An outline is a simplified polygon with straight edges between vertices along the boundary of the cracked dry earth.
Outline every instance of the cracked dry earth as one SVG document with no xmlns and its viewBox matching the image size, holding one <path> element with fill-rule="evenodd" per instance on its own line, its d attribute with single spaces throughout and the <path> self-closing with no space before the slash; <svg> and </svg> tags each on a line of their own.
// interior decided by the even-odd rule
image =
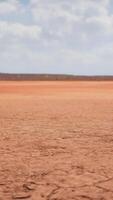
<svg viewBox="0 0 113 200">
<path fill-rule="evenodd" d="M 0 200 L 18 200 L 22 199 L 31 200 L 113 200 L 113 82 L 0 82 Z"/>
</svg>

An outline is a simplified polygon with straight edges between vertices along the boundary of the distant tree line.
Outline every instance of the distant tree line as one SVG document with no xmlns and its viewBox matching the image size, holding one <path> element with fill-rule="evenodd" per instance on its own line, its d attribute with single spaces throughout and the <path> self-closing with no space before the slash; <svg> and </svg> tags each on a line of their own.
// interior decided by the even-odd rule
<svg viewBox="0 0 113 200">
<path fill-rule="evenodd" d="M 12 74 L 0 73 L 0 81 L 113 81 L 113 76 L 83 76 L 69 75 L 61 74 L 63 75 L 55 74 Z"/>
</svg>

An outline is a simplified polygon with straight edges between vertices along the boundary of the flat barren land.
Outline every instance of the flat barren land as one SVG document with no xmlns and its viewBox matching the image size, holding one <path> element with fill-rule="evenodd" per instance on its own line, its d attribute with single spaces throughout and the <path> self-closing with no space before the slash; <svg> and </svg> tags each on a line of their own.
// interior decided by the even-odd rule
<svg viewBox="0 0 113 200">
<path fill-rule="evenodd" d="M 16 199 L 39 200 L 113 200 L 113 82 L 89 82 L 79 82 L 50 81 L 52 82 L 34 82 L 0 82 L 0 200 L 12 200 Z"/>
</svg>

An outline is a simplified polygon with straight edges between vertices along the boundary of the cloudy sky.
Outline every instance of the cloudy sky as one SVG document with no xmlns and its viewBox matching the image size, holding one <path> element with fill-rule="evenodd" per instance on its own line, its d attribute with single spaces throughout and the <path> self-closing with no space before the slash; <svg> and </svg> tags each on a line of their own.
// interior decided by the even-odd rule
<svg viewBox="0 0 113 200">
<path fill-rule="evenodd" d="M 0 72 L 29 73 L 58 73 L 92 75 L 96 74 L 101 75 L 99 74 L 113 75 L 113 0 L 0 0 Z"/>
</svg>

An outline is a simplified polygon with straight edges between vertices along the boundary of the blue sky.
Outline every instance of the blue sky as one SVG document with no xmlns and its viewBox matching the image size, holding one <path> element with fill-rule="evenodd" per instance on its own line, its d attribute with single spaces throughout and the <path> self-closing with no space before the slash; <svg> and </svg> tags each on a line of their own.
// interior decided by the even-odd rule
<svg viewBox="0 0 113 200">
<path fill-rule="evenodd" d="M 0 72 L 29 73 L 61 73 L 83 75 L 113 75 L 113 0 L 0 0 Z"/>
</svg>

